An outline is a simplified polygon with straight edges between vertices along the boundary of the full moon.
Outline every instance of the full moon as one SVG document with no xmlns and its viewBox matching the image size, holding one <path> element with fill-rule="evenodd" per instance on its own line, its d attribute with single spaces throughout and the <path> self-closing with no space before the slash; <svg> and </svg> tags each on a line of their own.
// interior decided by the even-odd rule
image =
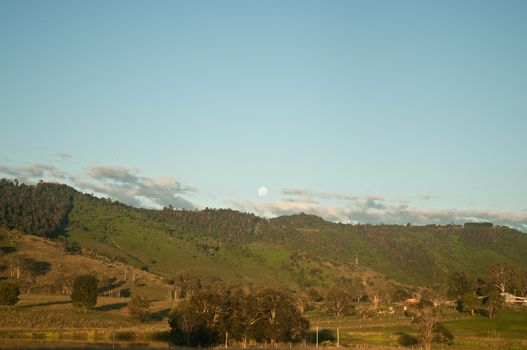
<svg viewBox="0 0 527 350">
<path fill-rule="evenodd" d="M 268 193 L 268 189 L 264 186 L 262 186 L 258 188 L 257 192 L 260 197 L 265 197 Z"/>
</svg>

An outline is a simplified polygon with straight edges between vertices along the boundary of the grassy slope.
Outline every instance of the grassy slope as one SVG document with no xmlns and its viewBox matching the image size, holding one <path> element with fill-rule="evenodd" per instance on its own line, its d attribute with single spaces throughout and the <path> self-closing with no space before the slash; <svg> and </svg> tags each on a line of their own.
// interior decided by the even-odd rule
<svg viewBox="0 0 527 350">
<path fill-rule="evenodd" d="M 120 261 L 139 267 L 147 267 L 151 272 L 169 277 L 183 271 L 195 273 L 202 276 L 212 276 L 220 278 L 231 283 L 252 283 L 286 287 L 292 286 L 286 275 L 277 274 L 282 278 L 276 278 L 278 269 L 274 261 L 262 259 L 248 250 L 244 250 L 211 237 L 188 230 L 180 225 L 153 219 L 143 211 L 109 203 L 85 195 L 77 195 L 72 209 L 66 231 L 72 240 L 77 242 L 82 246 Z"/>
<path fill-rule="evenodd" d="M 133 294 L 143 294 L 155 299 L 164 299 L 167 294 L 167 286 L 160 277 L 151 273 L 137 269 L 117 261 L 109 261 L 101 257 L 96 257 L 74 254 L 68 254 L 55 242 L 39 237 L 21 234 L 15 231 L 8 232 L 2 231 L 0 237 L 3 237 L 3 244 L 13 247 L 14 251 L 5 256 L 5 263 L 7 267 L 20 256 L 30 257 L 38 261 L 45 261 L 51 264 L 51 270 L 44 275 L 36 277 L 36 281 L 32 283 L 33 289 L 40 291 L 47 286 L 55 285 L 59 281 L 83 274 L 93 274 L 100 280 L 109 279 L 120 280 L 118 290 L 128 290 Z M 10 269 L 6 268 L 0 275 L 0 277 L 7 277 Z M 21 281 L 25 280 L 26 276 L 23 270 Z M 133 274 L 136 278 L 136 284 L 132 279 Z M 125 270 L 127 278 L 125 280 Z"/>
<path fill-rule="evenodd" d="M 489 264 L 500 261 L 507 261 L 525 267 L 524 253 L 527 249 L 527 235 L 507 228 L 479 229 L 467 229 L 457 226 L 448 226 L 352 225 L 334 224 L 313 216 L 300 214 L 267 220 L 231 210 L 207 210 L 196 212 L 174 211 L 155 211 L 138 209 L 76 192 L 71 188 L 73 195 L 72 208 L 67 217 L 67 225 L 62 229 L 73 241 L 78 242 L 83 248 L 136 267 L 145 269 L 165 277 L 170 277 L 180 272 L 189 272 L 197 275 L 218 277 L 230 283 L 252 283 L 266 286 L 296 288 L 300 286 L 329 285 L 339 277 L 381 276 L 406 284 L 443 288 L 450 274 L 457 271 L 467 271 L 481 276 Z"/>
<path fill-rule="evenodd" d="M 457 226 L 438 227 L 434 226 L 364 225 L 356 226 L 330 223 L 312 216 L 298 215 L 267 220 L 255 219 L 233 211 L 210 211 L 204 219 L 203 213 L 186 212 L 185 216 L 194 220 L 190 223 L 178 217 L 173 218 L 160 216 L 159 212 L 136 209 L 77 193 L 65 232 L 84 247 L 137 267 L 142 267 L 162 276 L 171 276 L 183 270 L 205 276 L 215 276 L 232 283 L 252 283 L 269 286 L 296 287 L 302 279 L 305 285 L 328 285 L 337 277 L 358 275 L 375 271 L 397 282 L 443 288 L 449 275 L 456 271 L 468 271 L 480 276 L 489 264 L 500 261 L 508 261 L 523 266 L 523 252 L 527 250 L 527 235 L 507 228 L 498 228 L 474 233 Z M 229 233 L 236 229 L 243 233 L 234 242 Z M 354 265 L 355 257 L 359 259 L 359 267 Z"/>
<path fill-rule="evenodd" d="M 476 275 L 482 275 L 488 265 L 501 261 L 509 261 L 520 266 L 525 266 L 524 253 L 527 249 L 527 235 L 507 228 L 497 228 L 472 234 L 460 226 L 442 227 L 408 227 L 395 225 L 359 226 L 346 225 L 315 221 L 306 217 L 303 221 L 298 218 L 287 221 L 283 218 L 275 219 L 274 231 L 284 231 L 282 242 L 291 251 L 302 251 L 308 256 L 330 261 L 336 264 L 348 266 L 353 265 L 354 258 L 358 256 L 359 264 L 372 269 L 392 279 L 405 283 L 443 288 L 449 276 L 455 271 L 468 271 Z M 485 238 L 480 240 L 479 236 Z"/>
</svg>

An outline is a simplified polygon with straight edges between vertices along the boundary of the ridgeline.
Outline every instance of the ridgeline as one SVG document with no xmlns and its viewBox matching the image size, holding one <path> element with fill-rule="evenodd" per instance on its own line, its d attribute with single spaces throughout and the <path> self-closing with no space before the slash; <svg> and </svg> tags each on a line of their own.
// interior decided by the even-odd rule
<svg viewBox="0 0 527 350">
<path fill-rule="evenodd" d="M 65 185 L 46 183 L 27 185 L 3 179 L 0 183 L 0 227 L 4 231 L 0 245 L 7 247 L 6 232 L 16 231 L 61 242 L 66 248 L 87 255 L 96 255 L 158 275 L 168 280 L 183 272 L 206 278 L 218 278 L 232 284 L 288 288 L 296 290 L 330 286 L 337 280 L 367 280 L 370 285 L 399 287 L 416 286 L 445 290 L 448 277 L 458 271 L 466 271 L 476 276 L 483 275 L 488 266 L 497 262 L 506 262 L 525 267 L 525 253 L 527 249 L 527 235 L 511 228 L 486 224 L 412 226 L 408 225 L 353 225 L 327 222 L 316 216 L 301 214 L 268 219 L 228 209 L 207 209 L 200 211 L 188 211 L 171 209 L 151 210 L 136 208 L 108 199 L 103 199 L 79 192 Z"/>
</svg>

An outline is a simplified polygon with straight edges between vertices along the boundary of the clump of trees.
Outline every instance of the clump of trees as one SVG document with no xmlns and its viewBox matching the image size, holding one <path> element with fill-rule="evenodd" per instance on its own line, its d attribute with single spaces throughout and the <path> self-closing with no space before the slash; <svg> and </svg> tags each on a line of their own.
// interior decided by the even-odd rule
<svg viewBox="0 0 527 350">
<path fill-rule="evenodd" d="M 31 185 L 19 184 L 17 180 L 12 181 L 5 179 L 0 179 L 0 225 L 12 229 L 16 229 L 29 234 L 48 237 L 54 237 L 61 233 L 66 224 L 68 214 L 72 208 L 73 198 L 75 190 L 65 185 L 46 183 L 42 182 L 33 186 Z"/>
<path fill-rule="evenodd" d="M 76 277 L 73 283 L 73 287 L 71 295 L 72 302 L 74 306 L 83 309 L 86 313 L 86 311 L 94 308 L 96 304 L 97 300 L 98 286 L 98 279 L 91 275 L 84 275 Z"/>
<path fill-rule="evenodd" d="M 19 301 L 19 297 L 20 293 L 19 289 L 15 284 L 7 282 L 4 282 L 0 283 L 0 305 L 6 305 L 10 306 L 15 304 Z"/>
<path fill-rule="evenodd" d="M 255 239 L 260 233 L 257 228 L 260 223 L 264 222 L 264 219 L 258 217 L 253 214 L 243 213 L 230 209 L 215 209 L 207 208 L 200 211 L 174 210 L 173 206 L 169 206 L 160 211 L 152 211 L 152 216 L 177 223 L 187 228 L 228 241 L 236 243 L 251 241 Z"/>
<path fill-rule="evenodd" d="M 525 295 L 527 288 L 527 270 L 506 262 L 500 262 L 489 265 L 487 269 L 484 278 L 476 278 L 468 273 L 460 272 L 453 274 L 450 279 L 447 296 L 456 300 L 458 312 L 469 312 L 473 315 L 477 313 L 485 315 L 492 318 L 505 307 L 504 296 L 507 293 L 516 293 Z"/>
<path fill-rule="evenodd" d="M 208 346 L 222 344 L 226 345 L 234 341 L 246 347 L 249 340 L 273 345 L 279 342 L 298 342 L 306 337 L 309 327 L 309 322 L 301 316 L 289 294 L 279 291 L 267 289 L 257 293 L 248 294 L 241 290 L 227 290 L 219 292 L 209 291 L 201 291 L 193 295 L 190 299 L 180 302 L 169 318 L 169 323 L 171 327 L 171 340 L 173 344 L 188 346 Z"/>
</svg>

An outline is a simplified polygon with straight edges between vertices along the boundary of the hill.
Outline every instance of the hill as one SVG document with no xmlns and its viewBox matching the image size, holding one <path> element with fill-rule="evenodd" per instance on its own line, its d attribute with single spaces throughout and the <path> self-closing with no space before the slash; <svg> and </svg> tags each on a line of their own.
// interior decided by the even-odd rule
<svg viewBox="0 0 527 350">
<path fill-rule="evenodd" d="M 411 226 L 391 225 L 351 225 L 327 222 L 318 217 L 302 214 L 268 219 L 228 209 L 207 209 L 200 211 L 187 211 L 168 208 L 161 210 L 150 210 L 131 207 L 118 202 L 81 193 L 65 185 L 42 183 L 31 186 L 0 180 L 0 226 L 51 239 L 75 250 L 78 244 L 84 255 L 103 257 L 110 263 L 121 263 L 163 278 L 167 281 L 174 280 L 183 274 L 220 279 L 231 284 L 279 287 L 298 289 L 329 286 L 337 280 L 359 281 L 375 288 L 404 288 L 419 286 L 443 290 L 448 277 L 455 272 L 463 270 L 481 276 L 489 264 L 504 261 L 525 267 L 524 253 L 527 249 L 527 237 L 524 233 L 505 227 L 484 224 Z"/>
<path fill-rule="evenodd" d="M 12 277 L 21 288 L 22 293 L 38 292 L 68 294 L 71 290 L 73 277 L 83 274 L 93 274 L 99 279 L 102 294 L 106 294 L 106 291 L 112 291 L 111 296 L 127 296 L 131 294 L 144 294 L 156 299 L 165 299 L 170 286 L 165 283 L 161 277 L 134 267 L 91 252 L 84 254 L 72 253 L 64 249 L 64 242 L 60 240 L 51 240 L 36 236 L 22 234 L 15 230 L 0 229 L 0 246 L 2 250 L 1 258 L 4 275 Z"/>
</svg>

